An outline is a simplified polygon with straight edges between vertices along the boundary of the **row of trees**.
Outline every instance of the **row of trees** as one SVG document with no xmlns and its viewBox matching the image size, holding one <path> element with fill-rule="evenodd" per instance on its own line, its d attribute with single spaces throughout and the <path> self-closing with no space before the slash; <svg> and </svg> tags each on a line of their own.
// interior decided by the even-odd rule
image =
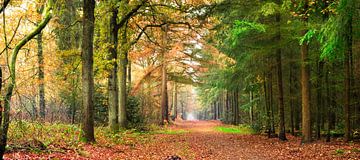
<svg viewBox="0 0 360 160">
<path fill-rule="evenodd" d="M 216 28 L 217 32 L 210 37 L 211 42 L 231 59 L 227 61 L 227 66 L 214 66 L 209 73 L 204 75 L 203 81 L 208 85 L 200 86 L 200 97 L 204 105 L 212 106 L 213 119 L 221 111 L 220 117 L 227 121 L 235 124 L 242 123 L 249 123 L 255 128 L 265 128 L 270 138 L 275 135 L 275 129 L 280 140 L 286 140 L 285 131 L 289 130 L 294 136 L 300 129 L 303 143 L 311 142 L 313 135 L 318 140 L 325 132 L 329 141 L 332 133 L 343 134 L 345 141 L 350 141 L 352 133 L 359 129 L 360 109 L 357 97 L 359 91 L 357 82 L 358 76 L 357 68 L 358 54 L 358 47 L 359 26 L 357 18 L 359 14 L 358 3 L 354 0 L 315 1 L 311 0 L 294 1 L 278 0 L 262 2 L 245 0 L 240 2 L 225 1 L 217 8 L 218 16 L 223 18 Z M 221 79 L 221 82 L 214 82 L 213 79 Z"/>
<path fill-rule="evenodd" d="M 7 138 L 7 133 L 11 119 L 28 119 L 55 122 L 53 121 L 68 122 L 75 124 L 81 122 L 83 140 L 87 142 L 95 142 L 94 125 L 108 125 L 112 132 L 125 127 L 134 127 L 133 123 L 141 122 L 138 116 L 148 122 L 166 124 L 169 120 L 169 114 L 176 118 L 178 112 L 185 115 L 189 89 L 188 85 L 197 84 L 196 76 L 199 72 L 203 72 L 208 62 L 208 56 L 199 51 L 204 42 L 202 38 L 207 32 L 210 20 L 207 15 L 215 7 L 210 2 L 199 0 L 195 0 L 183 2 L 175 1 L 127 0 L 110 0 L 97 2 L 93 0 L 31 0 L 17 1 L 5 0 L 1 9 L 3 17 L 1 46 L 4 50 L 1 55 L 4 89 L 4 106 L 1 110 L 1 145 L 0 158 L 4 154 Z M 33 26 L 31 33 L 28 26 Z"/>
</svg>

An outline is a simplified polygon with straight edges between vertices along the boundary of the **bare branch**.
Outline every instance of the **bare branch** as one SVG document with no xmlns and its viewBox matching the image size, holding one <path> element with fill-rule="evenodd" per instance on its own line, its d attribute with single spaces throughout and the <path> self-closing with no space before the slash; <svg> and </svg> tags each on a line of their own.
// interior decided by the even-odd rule
<svg viewBox="0 0 360 160">
<path fill-rule="evenodd" d="M 17 32 L 20 25 L 20 23 L 22 19 L 22 18 L 21 16 L 14 31 L 14 33 L 11 38 L 10 40 L 6 45 L 4 49 L 0 52 L 0 56 L 1 55 L 5 52 L 6 49 L 11 49 L 9 46 L 13 40 Z"/>
</svg>

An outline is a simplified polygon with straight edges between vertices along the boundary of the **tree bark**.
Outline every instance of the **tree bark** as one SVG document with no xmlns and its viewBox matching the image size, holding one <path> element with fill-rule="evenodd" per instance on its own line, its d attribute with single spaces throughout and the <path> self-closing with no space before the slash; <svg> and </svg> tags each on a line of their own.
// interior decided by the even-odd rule
<svg viewBox="0 0 360 160">
<path fill-rule="evenodd" d="M 331 96 L 330 92 L 329 79 L 329 65 L 326 65 L 325 76 L 326 93 L 327 115 L 327 131 L 326 142 L 330 142 L 331 136 L 331 131 L 332 109 L 331 97 L 329 96 Z"/>
<path fill-rule="evenodd" d="M 163 47 L 161 55 L 162 65 L 161 71 L 162 75 L 161 84 L 161 102 L 162 116 L 162 120 L 161 124 L 164 124 L 169 122 L 168 109 L 168 100 L 167 81 L 167 67 L 166 63 L 165 54 L 167 46 L 166 46 L 168 26 L 164 26 L 162 29 L 164 33 L 163 34 Z"/>
<path fill-rule="evenodd" d="M 234 123 L 235 125 L 239 124 L 240 119 L 239 114 L 239 105 L 238 101 L 239 95 L 239 89 L 235 89 L 234 93 L 233 91 L 234 106 Z"/>
<path fill-rule="evenodd" d="M 229 98 L 230 100 L 229 91 L 226 91 L 225 96 L 226 96 L 225 99 L 225 122 L 228 123 L 229 123 L 230 119 L 229 121 L 230 109 L 230 103 Z"/>
<path fill-rule="evenodd" d="M 351 88 L 350 90 L 351 83 L 350 62 L 350 55 L 352 55 L 352 21 L 351 18 L 347 24 L 347 34 L 346 39 L 347 37 L 346 44 L 346 51 L 344 52 L 345 56 L 344 63 L 345 74 L 344 85 L 344 93 L 345 91 L 344 98 L 344 116 L 345 128 L 344 134 L 345 132 L 344 138 L 345 142 L 347 142 L 351 139 L 350 134 L 351 130 L 350 123 L 350 111 L 349 113 L 350 104 Z"/>
<path fill-rule="evenodd" d="M 109 52 L 110 52 L 108 60 L 110 60 L 111 64 L 111 67 L 109 71 L 108 82 L 108 93 L 109 99 L 108 97 L 109 107 L 109 126 L 112 131 L 115 131 L 119 129 L 118 118 L 118 102 L 119 104 L 118 97 L 118 81 L 117 74 L 118 70 L 117 59 L 118 34 L 119 29 L 116 27 L 117 23 L 118 9 L 116 8 L 112 10 L 112 15 L 110 21 L 110 42 L 112 46 L 110 47 Z"/>
<path fill-rule="evenodd" d="M 118 116 L 119 126 L 122 127 L 122 128 L 127 126 L 127 111 L 126 113 L 127 91 L 126 81 L 127 75 L 127 68 L 128 58 L 127 60 L 128 54 L 128 50 L 126 46 L 127 44 L 127 34 L 126 29 L 125 27 L 122 34 L 121 51 L 119 59 L 118 78 L 119 99 L 118 97 L 119 104 L 119 111 L 118 109 L 119 114 Z"/>
<path fill-rule="evenodd" d="M 83 131 L 82 136 L 84 141 L 89 142 L 95 142 L 94 131 L 94 106 L 93 102 L 94 98 L 94 89 L 93 66 L 93 48 L 94 28 L 94 24 L 95 20 L 94 15 L 95 4 L 95 0 L 84 0 L 83 7 L 83 33 L 81 58 L 82 64 L 82 102 L 83 110 L 82 129 Z"/>
<path fill-rule="evenodd" d="M 273 82 L 272 73 L 272 69 L 270 69 L 269 80 L 269 102 L 271 121 L 271 135 L 275 135 L 275 123 L 274 112 L 273 97 L 273 87 L 272 82 L 273 84 L 272 80 Z"/>
<path fill-rule="evenodd" d="M 164 61 L 163 59 L 162 70 L 161 68 L 162 74 L 161 96 L 161 100 L 162 116 L 162 122 L 160 123 L 164 124 L 169 122 L 168 111 L 168 101 L 167 84 L 167 76 L 166 65 Z M 163 54 L 162 56 L 164 56 Z"/>
<path fill-rule="evenodd" d="M 295 111 L 294 106 L 294 98 L 296 97 L 293 97 L 294 92 L 293 91 L 293 84 L 294 86 L 292 75 L 293 77 L 292 66 L 294 64 L 290 64 L 289 69 L 290 70 L 289 77 L 289 93 L 290 97 L 289 95 L 290 101 L 290 121 L 291 133 L 294 137 L 295 136 L 294 125 L 294 115 Z"/>
<path fill-rule="evenodd" d="M 264 71 L 264 79 L 265 79 L 263 83 L 264 92 L 265 104 L 266 120 L 266 127 L 268 138 L 271 138 L 271 126 L 270 113 L 270 109 L 269 104 L 270 104 L 269 100 L 268 85 L 267 86 L 268 77 L 266 73 Z"/>
<path fill-rule="evenodd" d="M 39 93 L 39 103 L 40 117 L 44 122 L 45 118 L 45 89 L 44 72 L 44 63 L 43 48 L 42 33 L 40 32 L 37 36 L 38 54 L 38 77 L 39 87 L 38 85 Z"/>
<path fill-rule="evenodd" d="M 307 143 L 311 142 L 311 114 L 310 109 L 311 111 L 310 102 L 310 70 L 308 54 L 308 46 L 307 42 L 304 42 L 301 46 L 301 75 L 302 105 L 302 141 L 303 143 Z M 307 30 L 303 30 L 301 35 L 305 35 L 307 32 Z"/>
<path fill-rule="evenodd" d="M 285 118 L 284 107 L 283 88 L 282 71 L 281 47 L 280 49 L 281 42 L 281 34 L 280 27 L 281 19 L 280 14 L 279 12 L 276 16 L 276 21 L 278 25 L 278 29 L 276 37 L 277 44 L 279 45 L 276 50 L 277 69 L 278 90 L 279 94 L 278 100 L 279 110 L 279 139 L 283 141 L 288 140 L 286 139 L 285 128 Z M 279 6 L 281 3 L 281 1 L 279 0 L 277 2 Z"/>
<path fill-rule="evenodd" d="M 173 106 L 174 114 L 173 112 L 174 116 L 174 119 L 178 118 L 177 117 L 178 112 L 177 114 L 178 110 L 177 112 L 178 108 L 177 110 L 177 90 L 178 86 L 176 82 L 174 82 L 174 86 L 173 97 L 173 104 L 172 102 Z"/>
<path fill-rule="evenodd" d="M 321 119 L 322 115 L 321 111 L 323 107 L 322 106 L 322 80 L 323 76 L 322 75 L 324 62 L 323 61 L 319 61 L 318 64 L 318 70 L 317 72 L 318 78 L 316 82 L 317 83 L 316 85 L 317 89 L 316 90 L 317 98 L 316 103 L 317 101 L 316 110 L 316 139 L 318 139 L 318 141 L 321 137 L 320 133 L 321 129 Z"/>
</svg>

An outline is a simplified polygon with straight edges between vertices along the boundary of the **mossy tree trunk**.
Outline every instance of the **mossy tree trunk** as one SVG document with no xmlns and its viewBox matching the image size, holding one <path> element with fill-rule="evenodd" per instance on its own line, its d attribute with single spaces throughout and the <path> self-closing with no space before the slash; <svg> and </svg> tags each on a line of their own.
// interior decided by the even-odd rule
<svg viewBox="0 0 360 160">
<path fill-rule="evenodd" d="M 111 66 L 109 70 L 108 83 L 109 109 L 108 114 L 109 112 L 109 126 L 112 131 L 115 131 L 119 129 L 118 118 L 118 104 L 119 106 L 118 97 L 118 81 L 117 74 L 118 70 L 117 59 L 118 34 L 119 30 L 117 27 L 117 21 L 118 9 L 114 8 L 112 12 L 111 18 L 110 21 L 110 40 L 111 46 L 109 50 L 110 54 L 108 58 L 108 59 L 112 65 Z"/>
<path fill-rule="evenodd" d="M 38 88 L 39 94 L 39 103 L 40 117 L 44 122 L 45 118 L 45 88 L 44 71 L 44 64 L 43 47 L 42 33 L 40 32 L 37 36 L 38 54 L 38 80 L 39 84 Z"/>
</svg>

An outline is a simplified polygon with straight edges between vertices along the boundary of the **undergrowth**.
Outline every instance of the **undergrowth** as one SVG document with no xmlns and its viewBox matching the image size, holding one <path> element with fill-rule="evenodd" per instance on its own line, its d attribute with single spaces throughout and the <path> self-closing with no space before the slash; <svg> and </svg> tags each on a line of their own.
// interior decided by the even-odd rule
<svg viewBox="0 0 360 160">
<path fill-rule="evenodd" d="M 75 125 L 58 123 L 42 123 L 38 122 L 18 121 L 13 121 L 10 125 L 8 136 L 8 144 L 7 149 L 8 151 L 15 150 L 25 150 L 33 152 L 40 152 L 57 151 L 62 152 L 65 150 L 79 150 L 84 144 L 81 139 L 81 129 L 79 125 Z M 136 142 L 137 143 L 142 143 L 147 141 L 150 139 L 149 136 L 151 132 L 140 132 L 134 129 L 123 130 L 113 133 L 109 128 L 105 127 L 95 127 L 95 133 L 96 143 L 93 145 L 98 145 L 110 147 L 119 144 L 132 145 Z"/>
</svg>

